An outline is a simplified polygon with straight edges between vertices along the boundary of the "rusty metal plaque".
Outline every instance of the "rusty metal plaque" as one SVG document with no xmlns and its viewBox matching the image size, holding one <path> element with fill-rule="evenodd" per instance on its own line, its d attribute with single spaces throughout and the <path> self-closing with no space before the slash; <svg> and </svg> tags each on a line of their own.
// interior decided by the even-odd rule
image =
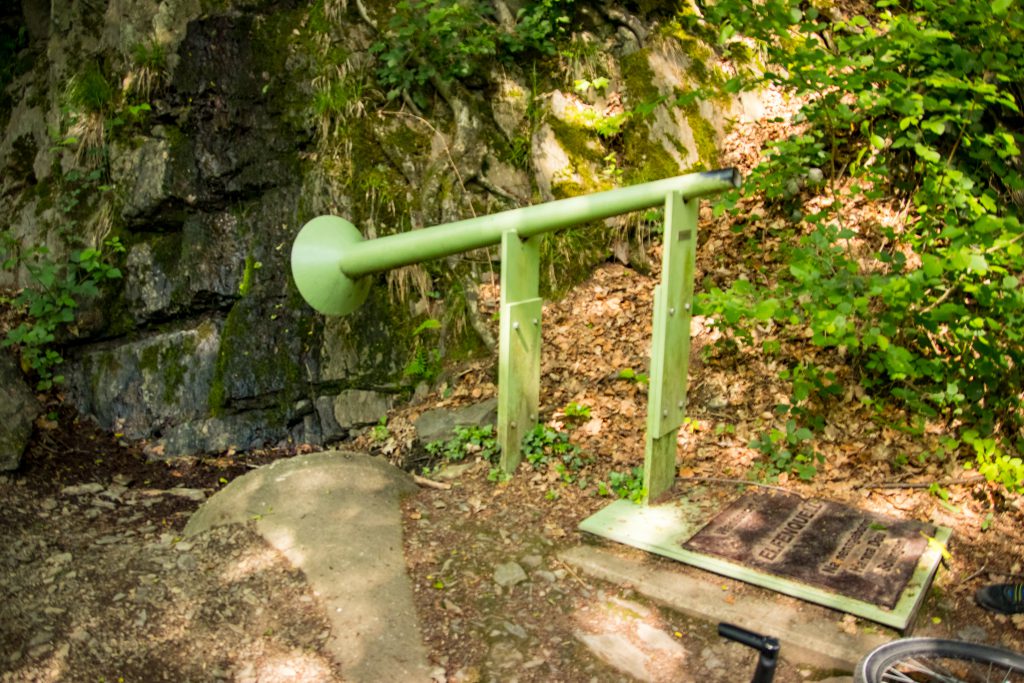
<svg viewBox="0 0 1024 683">
<path fill-rule="evenodd" d="M 684 549 L 716 556 L 771 574 L 795 580 L 892 610 L 913 575 L 919 560 L 937 529 L 929 524 L 893 518 L 818 499 L 803 499 L 795 495 L 781 494 L 749 493 L 738 499 L 682 545 Z"/>
</svg>

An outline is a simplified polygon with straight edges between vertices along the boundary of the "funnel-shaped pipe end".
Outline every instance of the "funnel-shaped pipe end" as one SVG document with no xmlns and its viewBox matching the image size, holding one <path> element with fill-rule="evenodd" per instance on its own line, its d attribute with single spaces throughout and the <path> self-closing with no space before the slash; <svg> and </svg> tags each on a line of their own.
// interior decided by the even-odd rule
<svg viewBox="0 0 1024 683">
<path fill-rule="evenodd" d="M 349 246 L 362 241 L 362 235 L 352 223 L 339 217 L 331 216 L 319 216 L 305 224 L 295 239 L 291 253 L 291 264 L 292 274 L 300 293 L 308 304 L 323 314 L 337 316 L 347 315 L 360 307 L 367 297 L 371 282 L 369 276 L 354 280 L 343 273 L 340 267 L 341 255 Z"/>
</svg>

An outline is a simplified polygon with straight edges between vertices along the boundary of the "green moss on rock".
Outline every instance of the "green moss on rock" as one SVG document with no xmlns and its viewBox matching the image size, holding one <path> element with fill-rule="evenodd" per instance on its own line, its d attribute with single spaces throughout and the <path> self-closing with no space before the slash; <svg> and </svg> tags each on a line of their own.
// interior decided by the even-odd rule
<svg viewBox="0 0 1024 683">
<path fill-rule="evenodd" d="M 180 392 L 185 383 L 189 367 L 198 348 L 199 341 L 194 335 L 182 335 L 180 344 L 155 344 L 145 347 L 139 355 L 139 368 L 144 377 L 148 375 L 162 390 L 161 397 L 164 403 L 170 405 L 176 403 Z"/>
<path fill-rule="evenodd" d="M 262 267 L 261 263 L 255 260 L 252 254 L 246 256 L 242 279 L 239 285 L 239 294 L 244 297 L 249 295 L 252 287 L 255 271 Z"/>
<path fill-rule="evenodd" d="M 687 120 L 697 146 L 697 153 L 703 168 L 717 168 L 719 161 L 719 152 L 717 142 L 717 133 L 711 123 L 702 116 L 697 105 L 686 108 Z"/>
<path fill-rule="evenodd" d="M 620 68 L 625 89 L 631 107 L 643 103 L 654 102 L 662 96 L 656 84 L 656 76 L 648 60 L 649 49 L 643 49 L 622 57 L 620 61 Z"/>
</svg>

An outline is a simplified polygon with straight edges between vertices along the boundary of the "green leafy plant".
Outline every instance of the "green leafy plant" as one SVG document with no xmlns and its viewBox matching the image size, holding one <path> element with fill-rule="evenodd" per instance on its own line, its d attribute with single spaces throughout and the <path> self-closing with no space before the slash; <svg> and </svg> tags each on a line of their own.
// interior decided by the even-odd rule
<svg viewBox="0 0 1024 683">
<path fill-rule="evenodd" d="M 736 434 L 736 427 L 734 424 L 721 422 L 723 423 L 717 423 L 714 428 L 714 434 L 717 436 L 732 436 Z"/>
<path fill-rule="evenodd" d="M 531 50 L 545 55 L 554 53 L 554 40 L 560 37 L 569 23 L 573 0 L 542 0 L 527 3 L 518 10 L 515 25 L 509 33 L 501 29 L 495 19 L 492 5 L 482 0 L 404 0 L 398 4 L 379 40 L 370 47 L 379 60 L 378 80 L 386 89 L 389 100 L 405 94 L 422 106 L 426 104 L 424 89 L 430 84 L 444 88 L 455 80 L 471 78 L 486 68 L 495 57 L 511 60 Z"/>
<path fill-rule="evenodd" d="M 636 382 L 638 384 L 647 384 L 649 381 L 649 377 L 644 373 L 637 373 L 631 368 L 624 368 L 618 372 L 617 377 L 619 379 L 627 380 Z"/>
<path fill-rule="evenodd" d="M 543 424 L 539 424 L 524 436 L 522 443 L 522 452 L 527 462 L 536 470 L 554 471 L 564 484 L 578 483 L 579 474 L 589 462 L 578 445 L 571 442 L 568 433 L 553 429 Z"/>
<path fill-rule="evenodd" d="M 518 10 L 514 30 L 509 33 L 501 33 L 499 39 L 504 49 L 502 54 L 512 58 L 527 52 L 533 51 L 543 55 L 554 55 L 559 42 L 568 35 L 575 0 L 535 0 L 526 3 Z"/>
<path fill-rule="evenodd" d="M 439 440 L 427 444 L 425 448 L 430 455 L 448 462 L 456 462 L 461 461 L 468 457 L 478 457 L 489 462 L 494 462 L 497 458 L 499 451 L 494 426 L 489 424 L 481 426 L 470 426 L 456 427 L 452 438 L 446 441 Z"/>
<path fill-rule="evenodd" d="M 441 324 L 438 320 L 430 318 L 423 322 L 414 330 L 413 334 L 416 344 L 412 357 L 404 369 L 403 375 L 416 382 L 425 382 L 430 383 L 436 380 L 442 368 L 440 349 L 434 348 L 428 348 L 424 338 L 427 331 L 440 329 Z"/>
<path fill-rule="evenodd" d="M 620 180 L 623 174 L 623 169 L 618 166 L 618 160 L 617 155 L 614 151 L 602 158 L 605 164 L 601 174 L 613 180 Z"/>
<path fill-rule="evenodd" d="M 573 401 L 568 404 L 564 407 L 563 412 L 566 418 L 574 420 L 586 420 L 590 418 L 591 410 L 589 406 Z"/>
<path fill-rule="evenodd" d="M 607 483 L 603 482 L 598 482 L 598 494 L 604 496 L 613 495 L 621 499 L 627 499 L 638 504 L 642 503 L 647 493 L 646 489 L 643 484 L 644 476 L 643 467 L 636 466 L 626 472 L 610 471 Z"/>
<path fill-rule="evenodd" d="M 380 443 L 386 441 L 390 438 L 390 431 L 388 427 L 388 419 L 387 415 L 382 415 L 377 424 L 372 427 L 372 437 L 375 442 Z"/>
<path fill-rule="evenodd" d="M 487 478 L 488 481 L 498 484 L 503 484 L 508 482 L 512 479 L 512 474 L 504 471 L 501 467 L 496 466 L 491 468 L 488 473 Z"/>
<path fill-rule="evenodd" d="M 582 79 L 576 79 L 573 84 L 573 90 L 581 95 L 585 95 L 589 93 L 591 89 L 598 92 L 605 91 L 608 87 L 610 82 L 607 77 L 597 77 L 592 80 Z"/>
<path fill-rule="evenodd" d="M 1024 493 L 1024 462 L 1021 457 L 1005 452 L 1002 446 L 993 437 L 983 438 L 974 430 L 966 430 L 962 435 L 963 441 L 971 446 L 975 452 L 976 463 L 967 463 L 968 469 L 975 468 L 990 481 L 998 482 L 1012 492 L 1019 493 Z"/>
<path fill-rule="evenodd" d="M 626 111 L 609 114 L 608 115 L 588 106 L 583 108 L 572 108 L 567 111 L 567 118 L 568 122 L 579 128 L 597 133 L 601 137 L 607 139 L 617 138 L 622 132 L 632 116 L 632 111 Z M 614 159 L 611 163 L 614 169 Z M 606 156 L 605 161 L 609 161 Z"/>
<path fill-rule="evenodd" d="M 776 481 L 781 473 L 792 473 L 805 480 L 810 480 L 817 472 L 816 465 L 824 462 L 824 457 L 815 451 L 811 443 L 814 434 L 807 427 L 800 427 L 794 419 L 788 419 L 783 429 L 775 428 L 755 439 L 750 443 L 750 447 L 760 451 L 764 457 L 763 461 L 755 464 L 754 474 L 758 479 L 766 481 Z"/>
<path fill-rule="evenodd" d="M 125 104 L 116 114 L 109 118 L 106 123 L 108 132 L 115 132 L 124 127 L 140 126 L 148 116 L 152 109 L 149 103 L 144 102 L 136 104 Z"/>
<path fill-rule="evenodd" d="M 4 261 L 4 269 L 11 269 L 20 263 L 29 273 L 31 281 L 11 302 L 24 315 L 25 320 L 9 331 L 0 346 L 6 347 L 15 346 L 19 348 L 24 364 L 36 373 L 38 390 L 47 390 L 64 381 L 64 377 L 56 371 L 64 359 L 55 347 L 59 331 L 74 324 L 81 301 L 97 297 L 105 283 L 122 277 L 121 272 L 111 261 L 126 250 L 116 237 L 106 240 L 103 250 L 90 248 L 73 251 L 66 262 L 60 263 L 52 259 L 50 251 L 46 246 L 36 247 L 25 259 L 11 254 Z"/>
<path fill-rule="evenodd" d="M 489 20 L 493 10 L 485 3 L 450 0 L 404 0 L 396 5 L 383 39 L 372 46 L 370 50 L 379 56 L 381 63 L 378 78 L 387 89 L 387 95 L 390 100 L 405 92 L 422 101 L 422 88 L 434 79 L 446 82 L 473 75 L 482 66 L 483 58 L 495 55 L 497 34 Z"/>
</svg>

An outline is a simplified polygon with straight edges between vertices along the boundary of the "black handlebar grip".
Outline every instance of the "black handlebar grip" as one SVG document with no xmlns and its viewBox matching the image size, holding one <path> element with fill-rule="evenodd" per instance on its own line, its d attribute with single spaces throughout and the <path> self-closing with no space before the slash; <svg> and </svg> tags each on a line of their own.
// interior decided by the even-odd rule
<svg viewBox="0 0 1024 683">
<path fill-rule="evenodd" d="M 773 652 L 777 652 L 779 648 L 779 644 L 777 639 L 759 634 L 731 624 L 721 622 L 718 626 L 718 632 L 720 636 L 747 646 L 764 653 Z"/>
</svg>

